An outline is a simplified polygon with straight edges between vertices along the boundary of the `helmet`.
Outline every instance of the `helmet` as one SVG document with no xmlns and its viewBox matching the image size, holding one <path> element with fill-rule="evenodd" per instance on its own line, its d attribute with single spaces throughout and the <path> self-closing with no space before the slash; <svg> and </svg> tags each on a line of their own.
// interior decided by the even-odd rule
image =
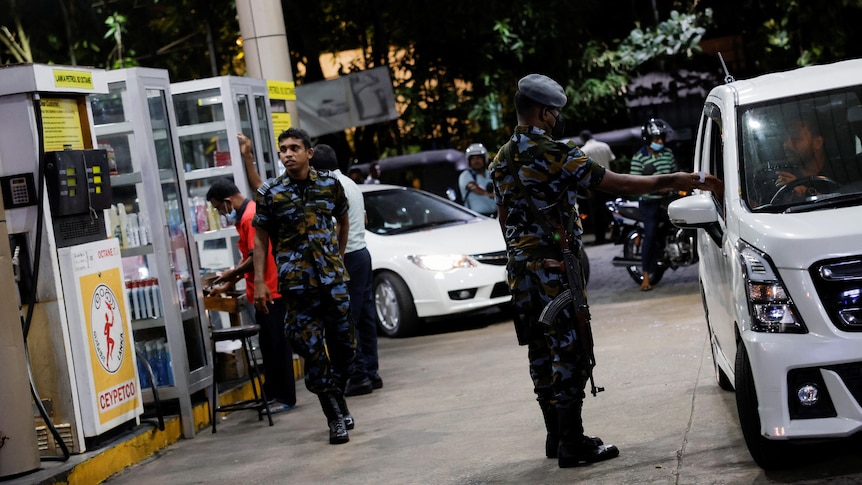
<svg viewBox="0 0 862 485">
<path fill-rule="evenodd" d="M 484 158 L 486 164 L 488 160 L 488 153 L 486 149 L 483 144 L 479 143 L 472 144 L 466 149 L 465 154 L 469 162 L 470 157 L 478 155 Z"/>
<path fill-rule="evenodd" d="M 662 119 L 651 118 L 646 124 L 642 126 L 642 138 L 644 142 L 650 142 L 654 136 L 659 136 L 666 140 L 670 128 Z"/>
</svg>

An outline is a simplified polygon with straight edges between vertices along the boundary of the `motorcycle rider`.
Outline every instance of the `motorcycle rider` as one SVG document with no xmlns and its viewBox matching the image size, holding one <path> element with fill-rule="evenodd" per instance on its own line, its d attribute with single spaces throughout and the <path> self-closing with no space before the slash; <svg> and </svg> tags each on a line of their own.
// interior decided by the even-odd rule
<svg viewBox="0 0 862 485">
<path fill-rule="evenodd" d="M 668 126 L 663 120 L 652 118 L 642 126 L 642 138 L 645 145 L 632 156 L 630 172 L 633 175 L 653 175 L 674 173 L 678 170 L 676 161 L 671 150 L 665 146 L 668 130 Z M 672 193 L 672 189 L 664 189 L 659 191 L 650 193 L 640 196 L 639 208 L 643 218 L 644 228 L 644 235 L 641 247 L 643 274 L 643 278 L 640 288 L 644 292 L 652 289 L 649 278 L 650 273 L 654 273 L 657 269 L 658 255 L 658 238 L 657 229 L 664 216 L 667 200 Z"/>
<path fill-rule="evenodd" d="M 487 172 L 488 156 L 487 149 L 480 143 L 473 143 L 466 149 L 465 154 L 468 160 L 469 168 L 463 171 L 459 177 L 459 186 L 464 204 L 467 208 L 485 215 L 491 216 L 495 215 L 497 211 L 493 192 L 490 188 L 491 180 Z"/>
</svg>

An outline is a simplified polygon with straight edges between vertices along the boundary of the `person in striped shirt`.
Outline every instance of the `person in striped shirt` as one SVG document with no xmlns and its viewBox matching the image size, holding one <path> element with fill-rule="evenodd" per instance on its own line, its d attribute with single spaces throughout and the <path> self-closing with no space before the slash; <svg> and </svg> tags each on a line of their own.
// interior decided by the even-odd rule
<svg viewBox="0 0 862 485">
<path fill-rule="evenodd" d="M 642 138 L 646 144 L 632 156 L 630 172 L 633 175 L 653 175 L 674 173 L 678 170 L 676 161 L 672 152 L 666 145 L 668 127 L 666 123 L 659 119 L 652 118 L 642 126 Z M 666 189 L 656 192 L 650 193 L 640 196 L 639 205 L 644 225 L 644 234 L 642 244 L 642 255 L 643 277 L 640 288 L 644 292 L 652 289 L 649 278 L 649 274 L 656 272 L 658 257 L 658 238 L 657 229 L 662 219 L 665 215 L 665 207 L 673 189 Z"/>
</svg>

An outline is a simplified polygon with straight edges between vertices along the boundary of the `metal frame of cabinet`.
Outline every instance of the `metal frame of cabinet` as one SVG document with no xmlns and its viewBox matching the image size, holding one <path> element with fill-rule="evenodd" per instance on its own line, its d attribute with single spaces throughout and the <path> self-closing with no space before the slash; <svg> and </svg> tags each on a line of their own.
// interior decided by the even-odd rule
<svg viewBox="0 0 862 485">
<path fill-rule="evenodd" d="M 240 152 L 237 132 L 251 138 L 257 171 L 264 180 L 284 172 L 275 148 L 275 138 L 272 133 L 271 111 L 267 83 L 261 79 L 229 76 L 211 78 L 175 83 L 171 85 L 178 122 L 178 132 L 188 194 L 192 198 L 199 197 L 203 199 L 212 182 L 222 176 L 231 178 L 246 198 L 253 199 Z M 198 244 L 201 264 L 205 271 L 215 271 L 234 266 L 240 262 L 236 241 L 238 236 L 233 226 L 207 231 L 196 231 L 195 238 Z"/>
<path fill-rule="evenodd" d="M 204 310 L 198 253 L 191 248 L 192 241 L 185 235 L 192 233 L 189 220 L 187 184 L 180 163 L 180 147 L 168 71 L 139 67 L 105 72 L 110 94 L 89 96 L 94 115 L 95 134 L 101 148 L 109 149 L 109 158 L 113 155 L 117 170 L 111 177 L 114 202 L 123 204 L 130 213 L 138 212 L 140 225 L 147 229 L 139 229 L 139 245 L 133 245 L 128 235 L 120 246 L 127 280 L 137 277 L 157 278 L 162 306 L 160 316 L 131 317 L 135 341 L 167 339 L 170 379 L 158 387 L 160 399 L 178 399 L 184 437 L 191 438 L 195 433 L 191 394 L 211 386 L 213 377 L 213 357 L 210 352 L 208 323 Z M 148 388 L 143 391 L 144 401 L 153 401 L 152 391 Z"/>
</svg>

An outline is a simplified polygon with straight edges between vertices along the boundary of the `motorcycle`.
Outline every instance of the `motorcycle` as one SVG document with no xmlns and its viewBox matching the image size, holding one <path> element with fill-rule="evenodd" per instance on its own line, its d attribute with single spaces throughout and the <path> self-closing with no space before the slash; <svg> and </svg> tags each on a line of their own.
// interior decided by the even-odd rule
<svg viewBox="0 0 862 485">
<path fill-rule="evenodd" d="M 612 239 L 614 243 L 623 245 L 623 255 L 615 257 L 612 262 L 615 267 L 625 267 L 635 283 L 640 284 L 643 279 L 641 248 L 643 239 L 644 225 L 638 201 L 620 198 L 605 203 L 613 216 L 612 231 Z M 664 216 L 655 233 L 658 240 L 657 256 L 658 260 L 658 269 L 650 275 L 650 284 L 658 284 L 667 270 L 692 265 L 698 262 L 696 231 L 692 229 L 681 229 L 673 225 L 667 216 L 666 206 L 663 212 Z M 685 193 L 677 193 L 667 202 L 686 195 Z"/>
</svg>

